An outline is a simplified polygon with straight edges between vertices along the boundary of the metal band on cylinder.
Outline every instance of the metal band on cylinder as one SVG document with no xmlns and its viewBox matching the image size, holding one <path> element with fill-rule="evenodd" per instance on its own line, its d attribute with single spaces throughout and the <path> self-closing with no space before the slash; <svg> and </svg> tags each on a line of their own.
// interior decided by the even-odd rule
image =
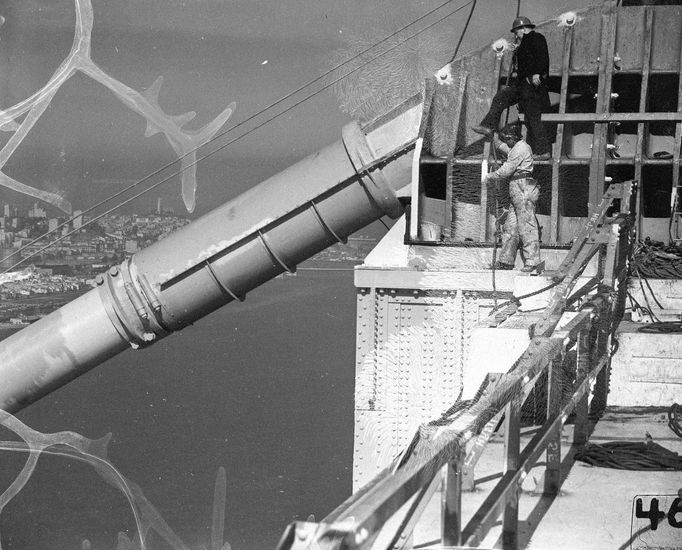
<svg viewBox="0 0 682 550">
<path fill-rule="evenodd" d="M 365 135 L 357 121 L 353 121 L 345 126 L 342 131 L 342 141 L 350 160 L 364 187 L 376 203 L 392 218 L 396 218 L 402 214 L 403 208 L 379 167 L 372 170 L 365 169 L 376 157 L 370 148 Z"/>
<path fill-rule="evenodd" d="M 119 266 L 115 266 L 108 270 L 106 274 L 96 279 L 101 299 L 108 317 L 119 335 L 130 343 L 131 347 L 136 348 L 148 345 L 158 338 L 165 336 L 170 332 L 161 323 L 160 312 L 162 308 L 161 303 L 146 279 L 143 283 L 134 276 L 130 261 L 126 260 Z"/>
</svg>

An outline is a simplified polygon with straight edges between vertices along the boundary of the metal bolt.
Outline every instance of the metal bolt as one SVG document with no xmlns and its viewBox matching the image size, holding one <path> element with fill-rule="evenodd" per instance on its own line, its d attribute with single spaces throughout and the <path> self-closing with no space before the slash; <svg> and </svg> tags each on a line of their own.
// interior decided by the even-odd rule
<svg viewBox="0 0 682 550">
<path fill-rule="evenodd" d="M 102 274 L 97 274 L 95 278 L 95 281 L 98 286 L 103 284 L 104 282 L 104 278 Z"/>
<path fill-rule="evenodd" d="M 109 270 L 109 274 L 113 277 L 117 276 L 119 273 L 119 271 L 118 266 L 112 266 Z"/>
<path fill-rule="evenodd" d="M 310 536 L 309 526 L 304 524 L 305 525 L 298 526 L 296 529 L 296 536 L 299 540 L 304 541 Z"/>
<path fill-rule="evenodd" d="M 355 534 L 354 540 L 355 544 L 359 546 L 365 542 L 369 536 L 369 533 L 367 529 L 363 527 Z"/>
</svg>

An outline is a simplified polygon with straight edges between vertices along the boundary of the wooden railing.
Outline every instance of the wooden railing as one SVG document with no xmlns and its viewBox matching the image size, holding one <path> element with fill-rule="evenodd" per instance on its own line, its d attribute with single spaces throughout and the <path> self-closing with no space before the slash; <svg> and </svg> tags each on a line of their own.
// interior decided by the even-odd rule
<svg viewBox="0 0 682 550">
<path fill-rule="evenodd" d="M 499 516 L 503 516 L 503 548 L 517 548 L 518 496 L 521 483 L 543 453 L 547 454 L 543 486 L 544 493 L 557 494 L 561 480 L 561 429 L 570 414 L 575 411 L 574 443 L 585 443 L 588 432 L 588 390 L 596 382 L 592 406 L 606 403 L 608 369 L 612 353 L 611 338 L 617 324 L 633 237 L 632 218 L 635 185 L 633 181 L 610 185 L 558 270 L 552 274 L 553 281 L 548 305 L 533 328 L 529 346 L 508 373 L 488 377 L 474 400 L 454 404 L 447 416 L 421 427 L 410 446 L 391 468 L 385 470 L 320 522 L 296 522 L 289 525 L 278 546 L 279 550 L 370 548 L 400 549 L 409 547 L 412 531 L 433 495 L 442 486 L 442 530 L 440 547 L 474 546 L 480 543 Z M 462 527 L 462 500 L 464 490 L 472 487 L 476 460 L 502 417 L 505 423 L 505 455 L 504 474 L 466 525 Z M 547 397 L 546 420 L 524 449 L 520 449 L 520 412 L 524 401 L 543 373 L 547 373 Z M 577 356 L 573 391 L 568 396 L 562 389 L 562 363 L 571 349 Z M 579 288 L 574 288 L 585 267 L 597 255 L 597 274 Z M 511 303 L 493 313 L 492 323 L 512 314 L 516 304 Z"/>
</svg>

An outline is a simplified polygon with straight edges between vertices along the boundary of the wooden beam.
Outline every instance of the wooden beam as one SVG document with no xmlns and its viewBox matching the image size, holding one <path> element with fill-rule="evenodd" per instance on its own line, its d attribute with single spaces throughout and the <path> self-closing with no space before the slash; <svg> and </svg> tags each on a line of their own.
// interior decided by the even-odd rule
<svg viewBox="0 0 682 550">
<path fill-rule="evenodd" d="M 559 415 L 552 421 L 546 422 L 526 446 L 519 456 L 519 468 L 515 471 L 505 472 L 499 482 L 492 490 L 462 531 L 462 537 L 464 544 L 471 546 L 478 546 L 493 525 L 506 501 L 511 497 L 512 492 L 516 492 L 523 480 L 534 466 L 554 434 L 562 428 L 568 415 L 574 410 L 577 403 L 589 390 L 591 384 L 609 360 L 608 354 L 603 354 L 595 363 L 593 369 L 577 387 L 571 399 L 562 407 Z"/>
<path fill-rule="evenodd" d="M 488 232 L 488 212 L 489 208 L 488 193 L 488 188 L 487 184 L 484 180 L 485 173 L 487 172 L 488 162 L 481 162 L 481 185 L 480 189 L 481 197 L 479 214 L 480 218 L 479 239 L 482 242 L 487 242 Z M 493 83 L 490 89 L 494 90 L 491 102 L 499 87 L 499 81 L 502 63 L 502 58 L 497 58 L 495 64 L 495 69 L 493 72 Z M 487 140 L 484 145 L 482 161 L 488 161 L 491 153 L 491 144 Z"/>
<path fill-rule="evenodd" d="M 617 21 L 616 4 L 615 0 L 606 0 L 603 6 L 601 18 L 601 45 L 599 64 L 599 81 L 597 97 L 596 114 L 603 114 L 610 112 L 612 81 L 614 65 L 615 40 Z M 606 148 L 608 140 L 608 127 L 601 125 L 595 125 L 594 130 L 592 148 L 592 156 L 590 165 L 588 207 L 598 204 L 604 192 L 606 160 Z"/>
<path fill-rule="evenodd" d="M 559 229 L 560 179 L 560 163 L 563 153 L 564 122 L 560 122 L 557 127 L 556 137 L 553 155 L 552 174 L 551 204 L 550 217 L 550 242 L 555 243 L 560 241 Z M 565 116 L 566 112 L 566 107 L 569 75 L 571 48 L 572 50 L 573 27 L 569 27 L 564 34 L 564 39 L 562 59 L 562 76 L 559 107 L 559 116 Z"/>
<path fill-rule="evenodd" d="M 462 494 L 462 474 L 461 467 L 464 455 L 461 449 L 452 460 L 445 466 L 445 471 L 441 510 L 441 539 L 444 546 L 455 546 L 461 544 L 462 506 L 461 500 Z"/>
<path fill-rule="evenodd" d="M 591 327 L 581 330 L 577 340 L 577 355 L 576 384 L 582 384 L 591 370 L 591 359 L 592 355 L 591 338 Z M 576 415 L 574 425 L 573 443 L 580 445 L 586 443 L 588 438 L 588 394 L 584 393 L 577 402 L 575 410 Z"/>
<path fill-rule="evenodd" d="M 679 221 L 678 208 L 680 181 L 680 149 L 682 146 L 682 122 L 678 120 L 676 124 L 675 141 L 673 156 L 673 167 L 671 197 L 671 207 L 669 227 L 669 235 L 671 242 L 678 240 Z M 678 113 L 682 111 L 682 36 L 681 36 L 678 60 L 679 58 L 680 66 L 678 79 Z"/>
<path fill-rule="evenodd" d="M 644 13 L 645 17 L 643 51 L 643 55 L 642 80 L 640 90 L 640 98 L 639 113 L 645 113 L 647 104 L 648 86 L 651 63 L 651 56 L 653 17 L 653 11 L 650 7 L 646 7 Z M 635 168 L 634 179 L 640 182 L 642 181 L 642 165 L 643 151 L 648 141 L 648 137 L 645 133 L 645 126 L 644 121 L 638 121 L 637 136 L 635 148 Z M 643 188 L 640 184 L 636 202 L 636 219 L 637 231 L 641 236 L 642 224 L 641 216 L 643 200 Z"/>
<path fill-rule="evenodd" d="M 548 443 L 546 453 L 546 465 L 542 490 L 544 495 L 558 495 L 561 483 L 561 434 L 560 429 L 556 431 Z M 547 402 L 546 407 L 548 421 L 552 420 L 560 413 L 562 404 L 562 357 L 560 356 L 551 361 L 548 369 L 547 388 Z"/>
<path fill-rule="evenodd" d="M 454 151 L 457 146 L 457 135 L 461 113 L 463 100 L 467 81 L 468 73 L 462 71 L 460 75 L 458 93 L 455 108 L 455 112 L 453 116 L 453 124 L 455 128 L 455 143 L 448 156 L 448 163 L 446 173 L 446 197 L 445 216 L 443 232 L 446 240 L 451 240 L 454 233 L 452 226 L 454 204 L 453 203 L 453 184 L 451 176 L 452 170 L 452 164 Z"/>
<path fill-rule="evenodd" d="M 413 534 L 415 527 L 422 517 L 423 512 L 427 507 L 436 491 L 441 488 L 442 482 L 442 475 L 436 475 L 429 485 L 425 486 L 418 492 L 393 535 L 391 542 L 387 547 L 396 550 L 406 550 L 412 547 Z"/>
<path fill-rule="evenodd" d="M 520 396 L 516 396 L 507 404 L 505 412 L 505 453 L 506 457 L 504 473 L 516 473 L 520 466 L 519 456 L 520 450 L 520 415 L 522 404 Z M 520 487 L 517 483 L 515 492 L 506 502 L 503 515 L 502 545 L 505 550 L 516 550 L 518 546 L 518 502 Z"/>
<path fill-rule="evenodd" d="M 664 121 L 678 121 L 682 120 L 682 112 L 622 112 L 612 113 L 608 112 L 600 113 L 568 113 L 564 114 L 556 113 L 546 113 L 542 115 L 542 120 L 546 122 L 560 122 L 564 123 L 571 122 L 589 122 L 598 123 L 621 122 L 641 122 Z"/>
</svg>

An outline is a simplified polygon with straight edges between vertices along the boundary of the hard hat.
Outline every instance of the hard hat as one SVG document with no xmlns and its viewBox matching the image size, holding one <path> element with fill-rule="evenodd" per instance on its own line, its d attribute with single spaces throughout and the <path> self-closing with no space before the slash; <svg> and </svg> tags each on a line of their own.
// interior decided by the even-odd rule
<svg viewBox="0 0 682 550">
<path fill-rule="evenodd" d="M 512 25 L 511 32 L 514 32 L 519 29 L 524 27 L 535 28 L 535 25 L 530 20 L 530 19 L 524 16 L 520 16 L 514 20 Z"/>
<path fill-rule="evenodd" d="M 499 137 L 505 140 L 511 138 L 517 141 L 522 140 L 522 128 L 520 122 L 514 122 L 506 125 L 499 131 Z"/>
</svg>

